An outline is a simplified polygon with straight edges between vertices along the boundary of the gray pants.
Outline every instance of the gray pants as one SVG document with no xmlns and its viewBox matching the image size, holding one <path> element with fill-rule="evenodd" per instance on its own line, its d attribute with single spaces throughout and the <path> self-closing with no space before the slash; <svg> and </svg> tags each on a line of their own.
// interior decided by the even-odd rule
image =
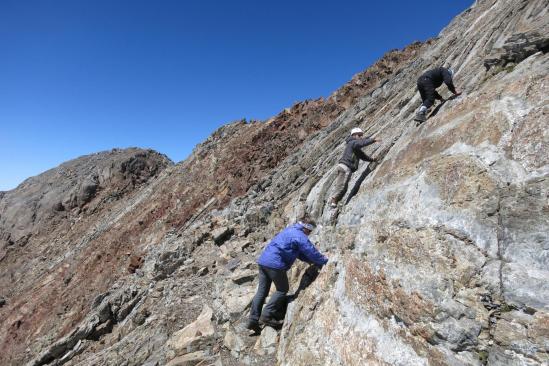
<svg viewBox="0 0 549 366">
<path fill-rule="evenodd" d="M 279 270 L 266 267 L 259 265 L 259 283 L 257 292 L 253 299 L 250 314 L 250 321 L 257 322 L 261 315 L 261 317 L 273 319 L 277 313 L 278 313 L 284 308 L 286 300 L 286 295 L 289 289 L 287 274 L 285 270 Z M 268 296 L 271 285 L 274 282 L 276 289 L 269 302 L 265 307 L 262 313 L 262 308 L 266 298 Z"/>
<path fill-rule="evenodd" d="M 334 187 L 334 193 L 332 197 L 332 200 L 339 202 L 343 197 L 347 189 L 348 184 L 351 176 L 351 172 L 350 168 L 345 165 L 341 163 L 337 165 L 337 176 L 335 180 Z"/>
</svg>

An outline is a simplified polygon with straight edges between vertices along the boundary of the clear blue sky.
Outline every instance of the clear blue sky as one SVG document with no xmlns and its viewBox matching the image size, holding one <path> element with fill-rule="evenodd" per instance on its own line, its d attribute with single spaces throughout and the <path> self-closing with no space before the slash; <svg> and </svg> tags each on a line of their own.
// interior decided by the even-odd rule
<svg viewBox="0 0 549 366">
<path fill-rule="evenodd" d="M 186 158 L 196 144 L 202 141 L 220 125 L 240 118 L 265 119 L 298 101 L 328 95 L 387 51 L 434 36 L 456 15 L 472 4 L 472 0 L 385 1 L 277 1 L 239 0 L 227 1 L 195 0 L 0 0 L 0 190 L 12 189 L 23 180 L 81 155 L 118 147 L 134 146 L 152 148 L 166 154 L 175 162 Z"/>
</svg>

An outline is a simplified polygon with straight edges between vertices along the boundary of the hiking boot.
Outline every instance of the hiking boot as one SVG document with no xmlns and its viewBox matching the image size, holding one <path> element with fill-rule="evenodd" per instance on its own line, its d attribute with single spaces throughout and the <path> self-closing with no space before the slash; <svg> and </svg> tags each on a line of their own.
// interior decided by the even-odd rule
<svg viewBox="0 0 549 366">
<path fill-rule="evenodd" d="M 265 325 L 269 326 L 273 328 L 279 328 L 283 325 L 283 321 L 280 321 L 273 318 L 267 317 L 261 317 L 259 321 L 261 323 Z"/>
<path fill-rule="evenodd" d="M 256 321 L 249 320 L 246 325 L 246 329 L 251 330 L 255 333 L 259 333 L 261 332 L 261 328 L 258 322 Z"/>
<path fill-rule="evenodd" d="M 425 122 L 427 118 L 426 117 L 426 113 L 421 111 L 416 113 L 414 120 L 420 122 Z"/>
</svg>

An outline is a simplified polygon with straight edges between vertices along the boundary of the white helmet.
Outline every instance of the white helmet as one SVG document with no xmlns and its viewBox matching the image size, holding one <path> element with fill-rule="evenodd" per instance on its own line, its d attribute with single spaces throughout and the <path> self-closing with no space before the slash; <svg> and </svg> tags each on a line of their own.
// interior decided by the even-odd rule
<svg viewBox="0 0 549 366">
<path fill-rule="evenodd" d="M 352 129 L 350 134 L 352 135 L 357 134 L 362 134 L 364 133 L 363 130 L 357 127 L 358 128 L 354 128 Z"/>
</svg>

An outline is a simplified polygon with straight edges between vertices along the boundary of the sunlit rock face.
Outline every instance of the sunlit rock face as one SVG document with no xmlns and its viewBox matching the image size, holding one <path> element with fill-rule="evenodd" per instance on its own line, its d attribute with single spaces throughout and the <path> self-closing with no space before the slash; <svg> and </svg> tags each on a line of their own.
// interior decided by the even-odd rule
<svg viewBox="0 0 549 366">
<path fill-rule="evenodd" d="M 497 71 L 484 69 L 484 61 L 494 48 L 508 44 L 507 39 L 532 29 L 547 36 L 547 4 L 539 1 L 483 1 L 457 17 L 425 51 L 401 73 L 419 75 L 433 60 L 457 68 L 456 83 L 467 94 L 444 104 L 435 116 L 416 129 L 410 122 L 411 107 L 419 104 L 413 92 L 413 80 L 390 79 L 379 92 L 363 99 L 365 127 L 391 146 L 381 164 L 367 176 L 334 222 L 330 222 L 322 195 L 329 180 L 325 175 L 307 196 L 307 204 L 329 223 L 317 236 L 317 240 L 330 249 L 332 262 L 301 298 L 291 305 L 278 354 L 279 364 L 287 365 L 539 365 L 548 363 L 549 273 L 547 250 L 549 244 L 548 175 L 549 140 L 547 112 L 549 59 L 541 47 L 525 53 L 520 61 L 502 60 Z M 358 108 L 341 122 L 350 127 L 362 111 Z"/>
<path fill-rule="evenodd" d="M 549 364 L 549 218 L 548 195 L 549 151 L 547 51 L 549 15 L 546 0 L 479 1 L 455 19 L 436 38 L 391 52 L 325 99 L 298 103 L 265 122 L 240 121 L 224 126 L 196 148 L 188 159 L 176 165 L 160 154 L 140 149 L 115 150 L 80 158 L 31 179 L 12 191 L 0 193 L 0 329 L 0 364 L 19 365 L 395 365 L 541 365 Z M 256 259 L 269 238 L 304 214 L 314 217 L 320 225 L 310 237 L 331 260 L 319 273 L 299 263 L 289 273 L 295 298 L 288 306 L 284 327 L 278 332 L 267 326 L 259 337 L 249 337 L 243 327 L 257 284 Z M 363 149 L 380 163 L 361 163 L 337 212 L 326 205 L 348 131 L 358 126 L 382 141 Z M 437 107 L 426 122 L 416 127 L 413 116 L 420 103 L 415 80 L 434 65 L 454 67 L 456 87 L 464 94 Z M 443 86 L 439 91 L 447 98 L 450 94 Z"/>
</svg>

